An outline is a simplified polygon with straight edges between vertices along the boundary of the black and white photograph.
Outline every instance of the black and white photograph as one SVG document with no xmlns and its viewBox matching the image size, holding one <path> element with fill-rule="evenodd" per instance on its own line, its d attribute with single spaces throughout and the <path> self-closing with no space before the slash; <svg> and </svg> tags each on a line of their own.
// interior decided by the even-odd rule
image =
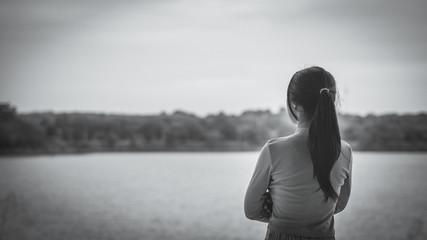
<svg viewBox="0 0 427 240">
<path fill-rule="evenodd" d="M 427 240 L 427 0 L 322 1 L 238 0 L 122 0 L 0 0 L 0 240 L 358 240 L 362 239 Z"/>
</svg>

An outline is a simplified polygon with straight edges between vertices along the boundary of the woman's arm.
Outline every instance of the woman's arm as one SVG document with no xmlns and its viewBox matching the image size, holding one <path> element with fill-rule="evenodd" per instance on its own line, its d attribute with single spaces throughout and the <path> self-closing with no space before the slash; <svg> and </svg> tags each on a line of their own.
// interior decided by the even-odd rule
<svg viewBox="0 0 427 240">
<path fill-rule="evenodd" d="M 268 143 L 262 149 L 255 168 L 253 175 L 246 192 L 244 204 L 244 209 L 246 217 L 250 219 L 264 222 L 268 222 L 270 220 L 263 213 L 265 212 L 264 205 L 265 197 L 263 197 L 267 190 L 270 182 L 270 155 Z"/>
<path fill-rule="evenodd" d="M 344 184 L 341 188 L 341 190 L 335 210 L 335 214 L 341 212 L 346 206 L 348 202 L 351 190 L 351 177 L 350 177 L 345 180 Z"/>
<path fill-rule="evenodd" d="M 349 160 L 348 175 L 341 189 L 337 204 L 335 210 L 335 214 L 341 212 L 346 206 L 348 202 L 350 196 L 351 190 L 351 183 L 352 167 L 352 163 L 353 159 L 352 158 L 352 153 L 350 148 L 350 151 L 349 156 L 350 154 Z"/>
</svg>

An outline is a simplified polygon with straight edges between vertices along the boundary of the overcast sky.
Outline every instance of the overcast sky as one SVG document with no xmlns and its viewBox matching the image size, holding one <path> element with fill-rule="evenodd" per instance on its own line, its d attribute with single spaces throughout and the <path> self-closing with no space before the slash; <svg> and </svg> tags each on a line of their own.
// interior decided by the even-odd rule
<svg viewBox="0 0 427 240">
<path fill-rule="evenodd" d="M 167 112 L 179 109 L 202 115 L 216 112 L 237 113 L 249 109 L 269 109 L 276 111 L 285 105 L 285 93 L 288 82 L 294 72 L 308 66 L 319 64 L 335 76 L 342 98 L 341 111 L 347 113 L 414 113 L 427 110 L 427 1 L 375 0 L 344 1 L 338 0 L 310 1 L 229 1 L 176 0 L 172 1 L 120 1 L 100 0 L 88 1 L 26 0 L 2 0 L 0 6 L 0 101 L 13 104 L 21 111 L 74 111 L 139 114 Z"/>
</svg>

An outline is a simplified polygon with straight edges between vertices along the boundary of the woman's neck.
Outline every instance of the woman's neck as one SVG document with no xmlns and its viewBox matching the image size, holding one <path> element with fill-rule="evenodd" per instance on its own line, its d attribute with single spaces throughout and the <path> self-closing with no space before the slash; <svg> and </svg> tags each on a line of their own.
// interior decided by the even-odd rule
<svg viewBox="0 0 427 240">
<path fill-rule="evenodd" d="M 311 120 L 308 116 L 304 111 L 300 111 L 302 112 L 299 112 L 299 117 L 298 115 L 299 120 L 297 124 L 297 127 L 300 128 L 309 128 Z"/>
<path fill-rule="evenodd" d="M 299 121 L 297 124 L 297 128 L 309 128 L 310 124 L 308 121 Z"/>
</svg>

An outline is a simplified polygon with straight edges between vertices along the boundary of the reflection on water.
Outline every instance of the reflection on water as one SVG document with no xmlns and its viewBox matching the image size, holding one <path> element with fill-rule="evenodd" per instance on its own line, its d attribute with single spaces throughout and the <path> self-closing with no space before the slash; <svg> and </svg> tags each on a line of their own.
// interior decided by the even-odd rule
<svg viewBox="0 0 427 240">
<path fill-rule="evenodd" d="M 257 153 L 241 153 L 124 153 L 1 158 L 0 163 L 0 235 L 5 239 L 263 239 L 267 225 L 245 219 L 243 211 L 243 197 L 257 157 Z M 356 153 L 353 168 L 353 190 L 348 209 L 336 216 L 336 230 L 338 239 L 422 239 L 426 238 L 427 208 L 426 198 L 427 180 L 427 154 L 405 153 Z"/>
</svg>

